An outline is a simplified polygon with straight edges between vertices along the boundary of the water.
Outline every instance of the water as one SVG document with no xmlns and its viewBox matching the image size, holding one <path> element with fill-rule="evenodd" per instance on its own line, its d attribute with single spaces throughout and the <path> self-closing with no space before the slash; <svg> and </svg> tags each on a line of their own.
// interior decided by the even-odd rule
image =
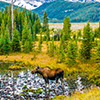
<svg viewBox="0 0 100 100">
<path fill-rule="evenodd" d="M 17 71 L 8 71 L 7 67 L 12 64 L 14 63 L 7 64 L 3 63 L 2 67 L 1 65 L 0 81 L 0 97 L 2 100 L 15 99 L 15 100 L 18 99 L 26 99 L 30 98 L 34 100 L 35 99 L 41 99 L 41 100 L 46 97 L 45 94 L 45 83 L 44 79 L 37 74 L 34 74 L 32 75 L 30 70 L 29 69 L 25 70 Z M 70 95 L 70 97 L 73 92 L 74 94 L 74 91 L 79 91 L 79 92 L 83 93 L 83 89 L 89 86 L 90 84 L 88 83 L 84 85 L 83 86 L 84 81 L 81 81 L 86 78 L 84 77 L 77 76 L 77 78 L 73 79 L 64 79 L 64 93 L 66 96 Z M 58 83 L 59 83 L 55 90 L 55 93 L 54 90 L 56 83 L 55 81 L 50 81 L 52 80 L 49 81 L 51 92 L 50 90 L 50 95 L 49 93 L 49 89 L 47 84 L 47 94 L 52 97 L 53 97 L 57 95 L 61 95 L 63 94 L 61 82 L 59 79 Z M 29 89 L 33 89 L 35 91 L 29 91 Z M 7 70 L 4 69 L 6 68 Z M 39 91 L 41 92 L 36 92 Z"/>
</svg>

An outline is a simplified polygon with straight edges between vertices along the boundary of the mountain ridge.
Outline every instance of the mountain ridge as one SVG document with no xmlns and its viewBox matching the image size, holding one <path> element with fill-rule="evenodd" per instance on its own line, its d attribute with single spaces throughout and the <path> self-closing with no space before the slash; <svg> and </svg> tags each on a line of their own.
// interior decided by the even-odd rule
<svg viewBox="0 0 100 100">
<path fill-rule="evenodd" d="M 13 0 L 14 2 L 13 1 L 14 5 L 24 8 L 25 8 L 29 10 L 31 10 L 35 9 L 39 7 L 45 3 L 49 3 L 55 1 L 59 1 L 57 0 Z M 95 3 L 96 2 L 100 2 L 100 0 L 66 0 L 64 1 L 77 2 L 82 2 L 80 3 L 91 2 L 89 3 L 93 2 Z M 0 0 L 1 1 L 9 3 L 11 3 L 11 0 Z"/>
<path fill-rule="evenodd" d="M 99 21 L 100 11 L 100 3 L 87 3 L 71 2 L 67 2 L 60 0 L 59 1 L 55 1 L 47 4 L 45 3 L 36 9 L 33 10 L 40 15 L 41 17 L 46 9 L 50 22 L 56 22 L 54 23 L 58 22 L 56 23 L 60 22 L 63 22 L 65 16 L 69 17 L 71 22 L 88 22 L 86 21 L 93 22 L 97 22 Z"/>
<path fill-rule="evenodd" d="M 100 3 L 86 3 L 72 2 L 68 2 L 60 0 L 58 1 L 51 2 L 49 3 L 45 3 L 36 9 L 33 10 L 35 11 L 33 12 L 38 13 L 39 17 L 42 23 L 43 19 L 43 14 L 45 10 L 46 10 L 49 20 L 50 23 L 62 23 L 64 19 L 65 15 L 70 18 L 70 21 L 73 22 L 77 23 L 78 22 L 83 22 L 81 23 L 89 21 L 90 22 L 97 22 L 99 21 L 100 11 Z M 9 4 L 4 2 L 0 2 L 0 9 L 5 9 L 5 6 L 9 6 Z"/>
</svg>

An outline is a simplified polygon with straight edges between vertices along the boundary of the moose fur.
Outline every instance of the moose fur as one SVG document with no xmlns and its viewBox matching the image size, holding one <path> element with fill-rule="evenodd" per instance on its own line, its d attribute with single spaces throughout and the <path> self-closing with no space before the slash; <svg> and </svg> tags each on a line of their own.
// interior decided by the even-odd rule
<svg viewBox="0 0 100 100">
<path fill-rule="evenodd" d="M 56 80 L 56 84 L 55 89 L 57 87 L 58 83 L 58 79 L 61 79 L 62 85 L 63 87 L 63 79 L 64 71 L 63 70 L 59 68 L 55 69 L 51 69 L 48 67 L 43 68 L 38 66 L 39 65 L 36 66 L 35 64 L 36 68 L 31 71 L 32 74 L 37 73 L 38 73 L 43 76 L 43 78 L 45 81 L 45 91 L 46 89 L 46 83 L 50 84 L 49 83 L 49 80 Z M 50 85 L 49 88 L 50 90 Z M 64 90 L 63 93 L 64 95 Z"/>
</svg>

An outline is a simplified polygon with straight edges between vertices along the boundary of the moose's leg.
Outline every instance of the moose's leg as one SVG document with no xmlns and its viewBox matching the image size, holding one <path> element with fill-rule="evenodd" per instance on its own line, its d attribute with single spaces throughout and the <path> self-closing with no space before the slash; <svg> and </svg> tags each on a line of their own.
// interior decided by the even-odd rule
<svg viewBox="0 0 100 100">
<path fill-rule="evenodd" d="M 55 91 L 55 90 L 58 85 L 58 79 L 56 79 L 56 85 L 54 89 L 55 94 L 57 95 Z"/>
<path fill-rule="evenodd" d="M 63 93 L 64 96 L 64 85 L 63 78 L 61 78 L 61 81 Z"/>
<path fill-rule="evenodd" d="M 47 78 L 45 78 L 45 96 L 47 96 L 47 82 L 49 85 L 49 82 Z"/>
</svg>

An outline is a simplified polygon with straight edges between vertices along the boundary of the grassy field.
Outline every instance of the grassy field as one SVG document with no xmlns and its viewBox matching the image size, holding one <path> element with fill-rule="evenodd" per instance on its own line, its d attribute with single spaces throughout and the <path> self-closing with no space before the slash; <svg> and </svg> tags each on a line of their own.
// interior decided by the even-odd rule
<svg viewBox="0 0 100 100">
<path fill-rule="evenodd" d="M 69 97 L 63 96 L 59 96 L 52 98 L 55 100 L 100 100 L 100 89 L 96 88 L 91 89 L 93 90 L 88 90 L 87 92 L 80 94 L 82 93 L 77 92 L 72 96 L 71 97 L 67 96 Z"/>
</svg>

